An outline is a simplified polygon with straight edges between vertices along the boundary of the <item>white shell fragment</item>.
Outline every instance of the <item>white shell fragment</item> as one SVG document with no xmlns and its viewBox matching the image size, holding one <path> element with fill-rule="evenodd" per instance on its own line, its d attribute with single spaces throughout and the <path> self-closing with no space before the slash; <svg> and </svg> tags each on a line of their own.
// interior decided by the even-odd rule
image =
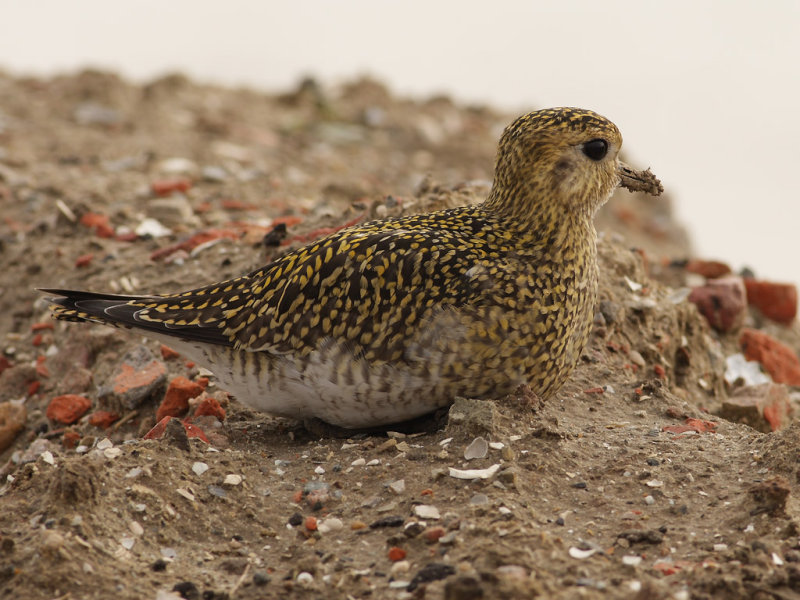
<svg viewBox="0 0 800 600">
<path fill-rule="evenodd" d="M 482 437 L 476 437 L 466 448 L 464 451 L 464 457 L 466 460 L 481 459 L 487 457 L 489 446 L 486 440 Z"/>
<path fill-rule="evenodd" d="M 463 470 L 449 467 L 449 476 L 459 479 L 471 480 L 478 479 L 490 479 L 500 468 L 500 464 L 496 464 L 484 469 L 471 469 Z"/>
</svg>

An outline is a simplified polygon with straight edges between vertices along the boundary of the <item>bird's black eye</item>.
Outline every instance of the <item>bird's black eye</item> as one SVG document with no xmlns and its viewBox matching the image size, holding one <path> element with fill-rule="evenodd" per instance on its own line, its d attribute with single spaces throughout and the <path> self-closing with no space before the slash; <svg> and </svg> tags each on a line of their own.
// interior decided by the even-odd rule
<svg viewBox="0 0 800 600">
<path fill-rule="evenodd" d="M 598 161 L 602 159 L 606 156 L 608 149 L 608 144 L 606 140 L 598 138 L 587 142 L 583 145 L 582 151 L 590 160 Z"/>
</svg>

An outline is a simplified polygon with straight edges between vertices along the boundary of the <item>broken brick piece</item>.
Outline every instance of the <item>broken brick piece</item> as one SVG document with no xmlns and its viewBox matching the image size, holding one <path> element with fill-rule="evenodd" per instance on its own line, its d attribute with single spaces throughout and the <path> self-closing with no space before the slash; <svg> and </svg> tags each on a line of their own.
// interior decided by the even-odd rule
<svg viewBox="0 0 800 600">
<path fill-rule="evenodd" d="M 91 400 L 83 396 L 72 394 L 58 396 L 53 398 L 47 408 L 46 415 L 51 420 L 68 425 L 76 422 L 88 411 L 91 406 Z"/>
<path fill-rule="evenodd" d="M 156 413 L 157 420 L 160 421 L 166 416 L 178 417 L 182 416 L 189 410 L 189 399 L 193 398 L 199 395 L 203 392 L 203 386 L 191 381 L 184 376 L 177 376 L 170 382 L 164 398 Z"/>
<path fill-rule="evenodd" d="M 748 302 L 751 306 L 755 306 L 766 317 L 780 323 L 788 325 L 793 322 L 797 314 L 798 296 L 796 286 L 791 284 L 775 283 L 745 278 L 744 283 L 746 288 Z"/>
<path fill-rule="evenodd" d="M 759 362 L 776 383 L 785 383 L 789 385 L 800 385 L 800 360 L 791 348 L 765 333 L 754 329 L 747 328 L 742 331 L 739 341 L 740 345 L 747 360 Z"/>
</svg>

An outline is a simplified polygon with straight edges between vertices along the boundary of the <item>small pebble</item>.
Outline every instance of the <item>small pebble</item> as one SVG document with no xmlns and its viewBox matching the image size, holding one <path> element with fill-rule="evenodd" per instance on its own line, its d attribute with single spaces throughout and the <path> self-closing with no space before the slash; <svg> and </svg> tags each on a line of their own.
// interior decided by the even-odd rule
<svg viewBox="0 0 800 600">
<path fill-rule="evenodd" d="M 195 461 L 192 466 L 192 470 L 195 474 L 199 476 L 203 474 L 208 471 L 209 467 L 205 462 Z"/>
<path fill-rule="evenodd" d="M 309 584 L 313 582 L 313 576 L 308 572 L 303 571 L 297 575 L 296 580 L 298 584 L 305 585 Z"/>
<path fill-rule="evenodd" d="M 40 456 L 44 462 L 50 465 L 54 465 L 55 464 L 55 460 L 53 454 L 49 451 L 44 451 Z"/>
<path fill-rule="evenodd" d="M 391 570 L 392 575 L 396 575 L 408 572 L 410 569 L 410 562 L 406 560 L 399 560 L 392 565 Z"/>
<path fill-rule="evenodd" d="M 127 550 L 131 550 L 135 543 L 135 539 L 130 537 L 123 537 L 120 541 L 120 545 Z"/>
<path fill-rule="evenodd" d="M 625 565 L 634 566 L 638 566 L 642 561 L 642 557 L 637 555 L 626 555 L 622 557 L 622 563 Z"/>
<path fill-rule="evenodd" d="M 105 438 L 97 442 L 96 448 L 99 450 L 105 450 L 113 447 L 114 446 L 110 439 L 109 438 Z"/>
<path fill-rule="evenodd" d="M 649 495 L 645 497 L 644 500 L 647 505 L 652 505 L 655 503 L 655 499 L 654 498 L 652 495 Z"/>
<path fill-rule="evenodd" d="M 330 517 L 318 523 L 318 531 L 322 534 L 335 531 L 341 530 L 344 526 L 343 522 L 339 519 L 334 517 Z"/>
<path fill-rule="evenodd" d="M 264 571 L 254 571 L 253 578 L 253 584 L 257 586 L 263 586 L 268 584 L 271 580 L 270 576 Z"/>
<path fill-rule="evenodd" d="M 419 517 L 423 519 L 439 519 L 440 515 L 439 511 L 435 506 L 429 505 L 416 505 L 414 508 L 414 513 Z"/>
<path fill-rule="evenodd" d="M 129 529 L 135 536 L 139 537 L 144 534 L 144 530 L 141 524 L 136 521 L 131 521 L 129 524 Z"/>
<path fill-rule="evenodd" d="M 363 458 L 358 458 L 351 462 L 351 466 L 363 466 L 366 464 L 366 460 Z"/>
<path fill-rule="evenodd" d="M 404 479 L 400 479 L 389 484 L 388 486 L 391 491 L 398 495 L 404 492 L 406 488 Z"/>
<path fill-rule="evenodd" d="M 103 451 L 104 456 L 109 459 L 113 459 L 119 457 L 122 453 L 121 448 L 115 447 L 107 448 Z"/>
<path fill-rule="evenodd" d="M 317 466 L 314 470 L 315 473 L 319 475 L 323 474 L 325 473 L 325 469 L 321 466 Z"/>
<path fill-rule="evenodd" d="M 223 485 L 237 486 L 241 484 L 243 479 L 241 475 L 235 474 L 229 474 L 224 477 Z"/>
<path fill-rule="evenodd" d="M 489 499 L 487 495 L 482 493 L 474 494 L 470 500 L 470 505 L 486 505 L 489 503 Z"/>
</svg>

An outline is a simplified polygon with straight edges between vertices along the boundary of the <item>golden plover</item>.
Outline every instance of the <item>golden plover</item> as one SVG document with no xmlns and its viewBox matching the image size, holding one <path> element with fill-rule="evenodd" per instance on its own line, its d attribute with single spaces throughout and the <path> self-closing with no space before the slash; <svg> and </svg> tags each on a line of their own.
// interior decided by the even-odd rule
<svg viewBox="0 0 800 600">
<path fill-rule="evenodd" d="M 659 195 L 662 184 L 648 171 L 637 172 L 618 160 L 622 138 L 615 124 L 594 112 L 573 108 L 553 108 L 525 114 L 505 129 L 500 141 L 492 190 L 482 204 L 355 225 L 302 247 L 247 275 L 176 294 L 131 296 L 51 289 L 54 318 L 70 321 L 88 321 L 135 329 L 165 342 L 215 373 L 221 385 L 245 404 L 266 413 L 302 419 L 316 418 L 344 428 L 370 427 L 408 420 L 447 405 L 457 396 L 500 398 L 524 383 L 545 400 L 563 385 L 579 358 L 590 332 L 597 289 L 596 235 L 592 216 L 618 186 Z"/>
</svg>

